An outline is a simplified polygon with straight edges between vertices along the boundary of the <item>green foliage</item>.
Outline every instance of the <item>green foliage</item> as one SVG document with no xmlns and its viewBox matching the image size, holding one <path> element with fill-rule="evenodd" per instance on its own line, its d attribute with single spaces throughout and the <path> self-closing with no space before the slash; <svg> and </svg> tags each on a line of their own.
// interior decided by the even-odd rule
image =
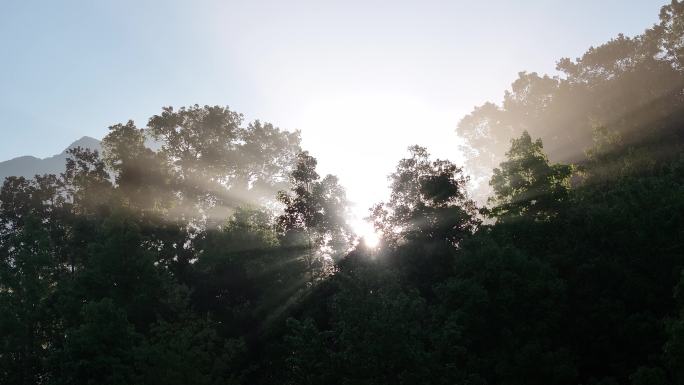
<svg viewBox="0 0 684 385">
<path fill-rule="evenodd" d="M 264 203 L 264 193 L 274 203 L 275 188 L 286 187 L 299 146 L 299 133 L 288 133 L 257 121 L 242 129 L 240 116 L 225 108 L 197 106 L 175 112 L 170 108 L 151 120 L 147 130 L 139 129 L 131 122 L 112 126 L 103 141 L 104 155 L 79 148 L 70 151 L 64 174 L 40 176 L 30 180 L 10 176 L 0 191 L 0 382 L 23 384 L 45 383 L 162 384 L 242 384 L 246 374 L 254 372 L 255 363 L 246 358 L 255 351 L 254 340 L 270 319 L 276 319 L 303 288 L 303 268 L 281 247 L 272 206 L 239 207 L 244 201 Z M 316 183 L 320 210 L 346 212 L 343 191 L 333 176 Z M 346 228 L 341 215 L 325 215 L 316 226 L 321 229 Z M 147 149 L 148 134 L 161 140 L 161 151 Z M 224 210 L 224 217 L 218 217 L 216 208 Z M 335 245 L 334 240 L 326 238 L 326 245 Z"/>
<path fill-rule="evenodd" d="M 135 220 L 129 214 L 116 211 L 105 221 L 96 236 L 99 241 L 90 243 L 88 250 L 89 257 L 85 262 L 76 280 L 75 285 L 82 298 L 92 300 L 109 299 L 125 312 L 129 321 L 139 328 L 143 328 L 155 319 L 155 313 L 162 305 L 160 300 L 164 297 L 166 273 L 156 268 L 152 252 L 143 247 L 144 242 Z"/>
<path fill-rule="evenodd" d="M 349 248 L 352 238 L 351 230 L 346 223 L 347 211 L 347 202 L 344 188 L 338 184 L 338 179 L 334 176 L 328 175 L 321 180 L 315 169 L 317 162 L 308 152 L 298 154 L 298 161 L 292 173 L 292 186 L 291 193 L 280 191 L 277 196 L 279 201 L 284 205 L 284 213 L 277 218 L 277 226 L 283 246 L 291 249 L 295 255 L 304 262 L 311 283 L 329 273 L 333 260 L 340 258 Z"/>
<path fill-rule="evenodd" d="M 654 368 L 640 367 L 634 374 L 630 376 L 630 384 L 635 385 L 664 385 L 669 383 L 665 373 L 662 369 L 658 368 Z"/>
<path fill-rule="evenodd" d="M 625 145 L 618 151 L 628 151 L 630 147 L 646 147 L 648 155 L 658 162 L 666 163 L 677 157 L 684 143 L 681 132 L 684 74 L 682 64 L 682 23 L 684 8 L 681 1 L 675 0 L 661 8 L 660 22 L 631 39 L 621 34 L 605 43 L 591 48 L 575 60 L 563 58 L 557 62 L 558 77 L 522 71 L 505 94 L 501 104 L 486 103 L 476 108 L 459 122 L 457 132 L 466 142 L 463 148 L 467 155 L 468 170 L 479 179 L 488 179 L 493 169 L 504 160 L 509 141 L 527 132 L 533 137 L 542 139 L 552 162 L 583 163 L 587 160 L 585 150 L 592 146 L 594 128 L 599 127 L 620 136 Z M 478 198 L 484 198 L 490 192 L 483 188 L 478 191 Z M 620 174 L 604 173 L 605 177 L 614 178 Z"/>
<path fill-rule="evenodd" d="M 285 360 L 288 373 L 288 379 L 287 383 L 294 384 L 307 384 L 311 385 L 323 383 L 331 384 L 335 382 L 335 372 L 333 369 L 336 364 L 332 359 L 332 353 L 327 346 L 329 343 L 326 333 L 320 332 L 312 320 L 308 318 L 302 321 L 290 318 L 287 321 L 288 334 L 284 338 L 289 354 Z"/>
<path fill-rule="evenodd" d="M 568 181 L 571 171 L 571 167 L 564 165 L 550 165 L 544 153 L 541 140 L 532 141 L 528 133 L 524 132 L 520 138 L 511 140 L 511 149 L 506 153 L 508 159 L 501 163 L 499 168 L 495 168 L 490 184 L 494 193 L 489 203 L 494 205 L 490 213 L 495 217 L 500 218 L 524 216 L 536 220 L 546 220 L 555 215 L 559 211 L 559 207 L 567 197 Z"/>
<path fill-rule="evenodd" d="M 61 183 L 64 187 L 64 193 L 67 199 L 74 204 L 74 209 L 78 214 L 86 216 L 91 215 L 95 215 L 106 209 L 111 202 L 112 187 L 104 161 L 100 158 L 98 151 L 84 150 L 78 147 L 69 151 L 70 156 L 66 162 L 66 170 L 61 176 Z"/>
<path fill-rule="evenodd" d="M 235 207 L 273 203 L 276 192 L 287 186 L 289 174 L 293 171 L 297 154 L 301 152 L 299 132 L 290 133 L 257 121 L 242 128 L 243 116 L 226 107 L 195 105 L 187 108 L 183 107 L 176 111 L 171 107 L 164 108 L 162 114 L 153 116 L 148 122 L 147 135 L 161 143 L 159 154 L 174 172 L 176 188 L 182 199 L 175 207 L 176 214 L 189 218 L 196 218 L 199 211 L 201 219 L 207 220 L 211 223 L 220 223 Z"/>
<path fill-rule="evenodd" d="M 173 198 L 172 192 L 176 187 L 177 181 L 173 173 L 166 166 L 164 158 L 159 154 L 154 152 L 145 146 L 145 133 L 143 129 L 138 129 L 130 120 L 126 125 L 118 124 L 110 127 L 110 133 L 102 140 L 103 152 L 103 160 L 110 170 L 114 172 L 119 194 L 123 202 L 130 206 L 142 209 L 159 211 L 170 208 Z"/>
<path fill-rule="evenodd" d="M 0 334 L 0 381 L 7 383 L 32 383 L 38 381 L 45 368 L 51 340 L 54 336 L 57 320 L 52 319 L 50 304 L 54 294 L 57 266 L 51 250 L 47 232 L 41 228 L 40 220 L 31 215 L 24 219 L 23 225 L 17 233 L 3 239 L 0 251 Z"/>
<path fill-rule="evenodd" d="M 385 241 L 392 244 L 412 239 L 431 240 L 445 240 L 455 245 L 474 230 L 478 222 L 474 217 L 476 207 L 466 194 L 467 178 L 462 174 L 462 170 L 450 161 L 440 160 L 431 161 L 427 149 L 417 146 L 409 147 L 410 157 L 400 160 L 396 171 L 390 177 L 391 196 L 389 202 L 376 205 L 372 210 L 371 217 L 376 227 L 382 234 Z"/>
<path fill-rule="evenodd" d="M 427 338 L 423 332 L 425 303 L 415 290 L 405 291 L 398 283 L 395 276 L 386 272 L 376 270 L 376 266 L 360 262 L 354 270 L 344 272 L 334 278 L 341 288 L 328 302 L 330 329 L 321 331 L 310 318 L 299 321 L 292 319 L 288 320 L 288 333 L 284 339 L 291 354 L 287 359 L 290 383 L 373 384 L 393 383 L 408 384 L 419 382 L 429 375 L 429 359 L 426 348 Z"/>
<path fill-rule="evenodd" d="M 575 383 L 577 375 L 570 350 L 561 344 L 562 328 L 563 304 L 566 300 L 565 284 L 548 262 L 530 256 L 510 245 L 501 245 L 488 234 L 479 234 L 464 245 L 454 268 L 454 277 L 439 285 L 436 291 L 439 299 L 434 315 L 437 323 L 434 343 L 441 358 L 455 367 L 459 367 L 491 383 L 518 383 L 522 384 Z M 455 375 L 448 372 L 444 375 Z"/>
<path fill-rule="evenodd" d="M 245 349 L 244 342 L 240 340 L 224 340 L 217 333 L 209 321 L 197 319 L 182 319 L 172 323 L 162 321 L 154 326 L 148 339 L 138 350 L 137 364 L 140 368 L 141 377 L 140 382 L 145 384 L 176 385 L 195 384 L 199 385 L 240 384 L 241 380 L 239 373 L 235 370 Z"/>
<path fill-rule="evenodd" d="M 58 362 L 58 374 L 54 381 L 58 384 L 95 384 L 122 385 L 136 382 L 136 359 L 134 352 L 141 342 L 142 336 L 135 332 L 133 325 L 128 322 L 125 312 L 110 299 L 106 298 L 102 300 L 85 304 L 81 312 L 82 320 L 79 326 L 66 331 L 63 349 L 57 351 L 54 360 Z"/>
<path fill-rule="evenodd" d="M 468 180 L 461 168 L 447 160 L 431 160 L 426 149 L 414 145 L 390 177 L 391 197 L 374 208 L 370 216 L 384 237 L 378 249 L 355 244 L 348 223 L 346 193 L 335 176 L 319 177 L 314 157 L 299 148 L 300 136 L 257 121 L 243 127 L 241 115 L 223 107 L 166 108 L 142 130 L 132 123 L 113 125 L 103 142 L 104 154 L 73 148 L 63 174 L 6 179 L 0 190 L 0 383 L 15 384 L 549 384 L 679 384 L 684 382 L 684 162 L 682 155 L 682 42 L 684 6 L 675 0 L 661 10 L 660 23 L 634 39 L 621 36 L 588 51 L 576 61 L 564 59 L 557 64 L 563 78 L 521 72 L 501 106 L 485 104 L 463 119 L 458 129 L 469 145 L 471 167 L 493 169 L 491 207 L 479 210 L 466 192 Z M 152 136 L 160 151 L 145 147 Z M 477 212 L 491 215 L 483 224 Z"/>
</svg>

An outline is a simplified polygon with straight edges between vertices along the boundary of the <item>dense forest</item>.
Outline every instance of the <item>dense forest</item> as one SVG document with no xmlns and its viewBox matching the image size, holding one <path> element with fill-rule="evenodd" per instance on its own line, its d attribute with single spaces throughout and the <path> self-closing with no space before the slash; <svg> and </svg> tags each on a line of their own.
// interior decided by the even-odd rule
<svg viewBox="0 0 684 385">
<path fill-rule="evenodd" d="M 111 126 L 99 152 L 80 148 L 71 149 L 64 174 L 6 178 L 0 191 L 0 384 L 540 384 L 684 384 L 684 3 L 675 0 L 661 9 L 660 22 L 637 37 L 619 36 L 576 59 L 559 59 L 557 76 L 521 72 L 500 104 L 488 103 L 474 109 L 457 125 L 468 159 L 463 168 L 447 160 L 433 159 L 426 148 L 413 145 L 389 177 L 391 195 L 368 212 L 381 239 L 377 247 L 367 246 L 348 226 L 346 194 L 335 175 L 319 176 L 315 156 L 302 149 L 300 135 L 259 121 L 245 123 L 242 115 L 222 106 L 166 107 L 142 128 L 131 122 Z M 145 146 L 151 139 L 160 145 L 155 151 Z"/>
</svg>

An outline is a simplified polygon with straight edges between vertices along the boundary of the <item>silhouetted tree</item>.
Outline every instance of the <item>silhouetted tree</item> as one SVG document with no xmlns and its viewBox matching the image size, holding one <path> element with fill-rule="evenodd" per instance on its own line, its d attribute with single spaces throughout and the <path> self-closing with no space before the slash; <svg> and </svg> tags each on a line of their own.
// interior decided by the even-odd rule
<svg viewBox="0 0 684 385">
<path fill-rule="evenodd" d="M 391 196 L 389 202 L 379 204 L 372 209 L 371 217 L 376 227 L 388 243 L 395 244 L 403 240 L 419 239 L 447 241 L 455 246 L 466 236 L 474 231 L 478 222 L 475 218 L 475 204 L 468 197 L 466 191 L 467 178 L 462 174 L 462 170 L 451 162 L 444 160 L 431 161 L 425 148 L 417 146 L 409 147 L 410 157 L 399 161 L 397 169 L 390 177 Z"/>
<path fill-rule="evenodd" d="M 173 193 L 178 187 L 175 175 L 161 156 L 145 146 L 145 133 L 143 129 L 138 129 L 133 122 L 129 121 L 126 125 L 120 124 L 109 127 L 110 132 L 102 141 L 104 162 L 114 174 L 119 193 L 123 201 L 132 208 L 160 212 L 166 212 L 173 204 L 174 198 Z"/>
<path fill-rule="evenodd" d="M 301 150 L 299 132 L 290 133 L 258 121 L 242 126 L 242 116 L 224 107 L 166 108 L 142 130 L 131 123 L 113 125 L 103 141 L 103 155 L 79 148 L 71 149 L 64 174 L 7 178 L 0 189 L 0 384 L 472 384 L 676 384 L 684 382 L 684 282 L 684 179 L 682 93 L 683 3 L 676 0 L 662 8 L 659 23 L 633 39 L 621 35 L 573 60 L 561 59 L 558 78 L 522 72 L 499 106 L 487 103 L 462 120 L 459 129 L 469 148 L 468 167 L 491 171 L 492 207 L 479 210 L 466 192 L 469 179 L 449 160 L 432 160 L 425 148 L 413 146 L 390 177 L 391 196 L 372 210 L 371 218 L 385 240 L 375 249 L 356 243 L 346 222 L 347 204 L 344 190 L 335 176 L 319 177 L 314 157 Z M 478 212 L 491 215 L 486 222 L 478 220 Z"/>
<path fill-rule="evenodd" d="M 545 220 L 555 215 L 558 211 L 559 207 L 567 198 L 569 178 L 571 173 L 571 168 L 566 165 L 550 165 L 544 153 L 541 140 L 532 141 L 528 133 L 524 132 L 520 138 L 511 140 L 511 149 L 506 153 L 508 159 L 501 163 L 499 168 L 494 169 L 492 178 L 490 182 L 493 192 L 490 202 L 493 206 L 490 214 L 501 219 L 524 216 L 536 220 Z"/>
<path fill-rule="evenodd" d="M 293 168 L 296 154 L 301 152 L 299 132 L 290 133 L 256 121 L 245 128 L 241 127 L 243 116 L 225 107 L 195 105 L 187 108 L 183 107 L 176 111 L 171 107 L 164 108 L 163 112 L 150 118 L 147 129 L 150 136 L 161 142 L 160 152 L 177 174 L 182 201 L 177 207 L 185 217 L 201 219 L 214 225 L 230 214 L 235 207 L 253 204 L 262 204 L 271 200 L 276 191 L 287 183 L 287 177 Z"/>
<path fill-rule="evenodd" d="M 285 206 L 284 213 L 278 219 L 278 225 L 284 247 L 293 248 L 303 259 L 311 282 L 321 277 L 331 266 L 333 259 L 340 257 L 350 245 L 351 237 L 351 231 L 346 223 L 347 203 L 344 189 L 339 185 L 336 177 L 329 175 L 321 180 L 315 169 L 317 160 L 305 152 L 299 154 L 297 164 L 291 175 L 293 188 L 291 194 L 281 191 L 278 195 L 278 200 Z"/>
</svg>

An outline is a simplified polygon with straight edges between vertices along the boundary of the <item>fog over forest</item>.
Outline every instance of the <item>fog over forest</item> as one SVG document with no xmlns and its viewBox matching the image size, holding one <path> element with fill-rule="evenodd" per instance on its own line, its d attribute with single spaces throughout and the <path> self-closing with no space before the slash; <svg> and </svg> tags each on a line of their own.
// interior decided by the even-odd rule
<svg viewBox="0 0 684 385">
<path fill-rule="evenodd" d="M 460 384 L 659 385 L 684 383 L 684 2 L 674 0 L 661 8 L 657 22 L 633 37 L 619 34 L 573 58 L 558 57 L 554 74 L 520 71 L 498 100 L 483 103 L 454 121 L 453 156 L 444 157 L 419 143 L 405 148 L 385 181 L 388 192 L 365 211 L 363 223 L 340 177 L 321 171 L 317 153 L 306 146 L 305 132 L 246 117 L 231 107 L 214 103 L 162 106 L 144 121 L 130 119 L 110 126 L 101 141 L 86 136 L 50 158 L 19 157 L 0 164 L 0 384 L 199 384 Z M 363 191 L 366 178 L 352 147 L 339 162 L 358 174 L 357 191 Z M 391 141 L 372 143 L 381 155 Z"/>
</svg>

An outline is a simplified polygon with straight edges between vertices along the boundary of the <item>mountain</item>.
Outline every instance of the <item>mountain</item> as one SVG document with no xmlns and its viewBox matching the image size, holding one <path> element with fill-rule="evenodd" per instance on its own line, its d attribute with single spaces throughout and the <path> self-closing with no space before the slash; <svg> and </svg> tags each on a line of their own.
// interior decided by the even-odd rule
<svg viewBox="0 0 684 385">
<path fill-rule="evenodd" d="M 85 136 L 70 144 L 64 151 L 59 154 L 42 159 L 31 156 L 22 156 L 6 161 L 0 162 L 0 181 L 4 181 L 7 176 L 23 176 L 28 178 L 32 178 L 36 175 L 49 174 L 55 174 L 57 175 L 65 170 L 65 162 L 68 156 L 67 150 L 78 147 L 101 151 L 101 145 L 100 141 L 91 137 Z"/>
</svg>

